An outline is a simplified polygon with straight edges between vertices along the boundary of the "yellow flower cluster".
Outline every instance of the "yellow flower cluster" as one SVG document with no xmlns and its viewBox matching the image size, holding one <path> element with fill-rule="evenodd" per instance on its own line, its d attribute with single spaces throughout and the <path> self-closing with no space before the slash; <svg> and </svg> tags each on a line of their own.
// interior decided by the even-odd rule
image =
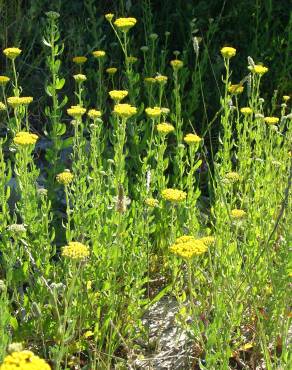
<svg viewBox="0 0 292 370">
<path fill-rule="evenodd" d="M 238 173 L 236 172 L 230 172 L 225 175 L 225 179 L 229 181 L 228 182 L 234 183 L 239 181 L 240 179 L 240 177 Z"/>
<path fill-rule="evenodd" d="M 0 102 L 0 111 L 2 111 L 6 109 L 6 107 L 4 103 Z"/>
<path fill-rule="evenodd" d="M 290 100 L 290 96 L 289 95 L 285 95 L 282 97 L 284 102 L 288 102 Z M 1 75 L 0 77 L 0 85 L 1 83 Z"/>
<path fill-rule="evenodd" d="M 202 137 L 201 139 L 198 135 L 190 133 L 188 134 L 184 137 L 184 141 L 188 144 L 190 145 L 200 143 L 202 139 Z"/>
<path fill-rule="evenodd" d="M 77 64 L 79 65 L 83 64 L 87 61 L 87 57 L 83 56 L 76 56 L 74 57 L 73 57 L 72 61 Z"/>
<path fill-rule="evenodd" d="M 36 355 L 32 352 L 27 350 L 22 350 L 24 351 L 14 352 L 8 355 L 4 358 L 4 362 L 0 366 L 0 370 L 51 370 L 50 366 L 46 363 L 44 359 L 42 359 Z"/>
<path fill-rule="evenodd" d="M 109 92 L 109 94 L 111 98 L 112 100 L 113 98 L 113 100 L 118 102 L 122 100 L 128 95 L 128 91 L 124 90 L 113 90 Z"/>
<path fill-rule="evenodd" d="M 231 217 L 234 219 L 241 219 L 245 217 L 246 216 L 246 212 L 244 210 L 238 209 L 232 209 L 231 212 Z"/>
<path fill-rule="evenodd" d="M 181 202 L 185 200 L 187 195 L 186 192 L 176 189 L 168 188 L 166 189 L 164 189 L 161 194 L 164 199 L 171 202 Z"/>
<path fill-rule="evenodd" d="M 13 60 L 14 59 L 21 54 L 22 50 L 18 48 L 14 47 L 10 47 L 12 48 L 7 48 L 3 50 L 4 55 L 8 58 Z"/>
<path fill-rule="evenodd" d="M 158 200 L 154 198 L 148 198 L 145 200 L 145 204 L 150 207 L 154 208 L 158 206 L 159 204 Z"/>
<path fill-rule="evenodd" d="M 83 74 L 77 74 L 72 77 L 74 78 L 76 82 L 83 82 L 87 80 L 87 77 Z"/>
<path fill-rule="evenodd" d="M 243 85 L 239 84 L 233 84 L 228 87 L 228 92 L 230 92 L 232 94 L 240 94 L 242 93 L 244 89 Z"/>
<path fill-rule="evenodd" d="M 13 140 L 14 144 L 21 146 L 24 146 L 35 145 L 38 139 L 38 136 L 34 134 L 32 134 L 28 132 L 21 131 L 17 133 Z"/>
<path fill-rule="evenodd" d="M 67 114 L 73 117 L 74 118 L 80 118 L 85 114 L 86 110 L 86 109 L 79 106 L 71 106 L 71 107 L 67 109 Z"/>
<path fill-rule="evenodd" d="M 274 125 L 278 123 L 279 122 L 279 118 L 277 117 L 265 117 L 264 120 L 268 125 Z"/>
<path fill-rule="evenodd" d="M 249 115 L 253 113 L 253 110 L 249 107 L 244 107 L 240 109 L 240 112 L 244 115 Z"/>
<path fill-rule="evenodd" d="M 61 184 L 66 186 L 72 182 L 74 176 L 69 170 L 65 170 L 64 172 L 58 174 L 56 177 L 57 182 Z"/>
<path fill-rule="evenodd" d="M 0 76 L 0 86 L 3 86 L 7 84 L 10 80 L 10 78 L 6 76 Z"/>
<path fill-rule="evenodd" d="M 178 256 L 186 259 L 190 259 L 194 257 L 202 254 L 206 252 L 208 248 L 207 247 L 207 246 L 204 242 L 199 239 L 196 239 L 192 237 L 187 241 L 179 242 L 174 244 L 170 247 L 170 251 Z"/>
<path fill-rule="evenodd" d="M 93 119 L 93 120 L 101 117 L 102 113 L 101 115 L 101 111 L 93 109 L 90 109 L 87 114 L 89 118 Z"/>
<path fill-rule="evenodd" d="M 170 63 L 174 70 L 177 70 L 182 68 L 183 66 L 183 61 L 176 59 L 174 61 L 173 59 Z"/>
<path fill-rule="evenodd" d="M 165 135 L 175 130 L 174 126 L 166 122 L 164 122 L 159 124 L 156 127 L 158 132 L 162 134 L 166 134 Z"/>
<path fill-rule="evenodd" d="M 116 73 L 117 72 L 117 68 L 113 67 L 109 67 L 111 68 L 107 68 L 106 71 L 109 75 L 112 75 Z"/>
<path fill-rule="evenodd" d="M 156 107 L 152 108 L 149 107 L 145 109 L 145 111 L 148 117 L 152 118 L 156 118 L 160 117 L 160 116 L 162 112 L 160 107 Z"/>
<path fill-rule="evenodd" d="M 26 105 L 30 104 L 33 100 L 33 97 L 8 97 L 7 101 L 9 105 L 15 108 L 21 105 Z"/>
<path fill-rule="evenodd" d="M 114 113 L 123 118 L 129 118 L 137 113 L 137 108 L 128 104 L 116 104 L 114 107 Z"/>
<path fill-rule="evenodd" d="M 159 75 L 155 77 L 155 81 L 160 84 L 165 84 L 167 82 L 168 78 L 168 77 L 163 75 Z"/>
<path fill-rule="evenodd" d="M 136 18 L 130 17 L 126 18 L 119 18 L 115 20 L 114 25 L 119 29 L 124 32 L 126 32 L 136 24 L 137 22 Z"/>
<path fill-rule="evenodd" d="M 127 57 L 127 61 L 129 64 L 133 64 L 137 62 L 138 60 L 138 58 L 133 56 L 129 56 Z"/>
<path fill-rule="evenodd" d="M 144 82 L 147 84 L 155 84 L 156 83 L 156 79 L 152 77 L 146 77 L 145 79 L 144 77 Z"/>
<path fill-rule="evenodd" d="M 106 54 L 105 51 L 101 50 L 95 50 L 97 51 L 93 51 L 92 53 L 95 58 L 104 58 Z"/>
<path fill-rule="evenodd" d="M 268 72 L 268 68 L 262 65 L 258 64 L 259 65 L 250 66 L 249 68 L 251 71 L 252 72 L 256 74 L 262 75 Z"/>
<path fill-rule="evenodd" d="M 229 59 L 236 55 L 236 49 L 232 47 L 224 47 L 221 49 L 221 53 L 224 58 Z"/>
<path fill-rule="evenodd" d="M 69 242 L 68 245 L 63 247 L 62 252 L 62 256 L 65 257 L 69 258 L 73 260 L 82 260 L 88 257 L 90 253 L 89 251 L 89 247 L 79 242 Z"/>
</svg>

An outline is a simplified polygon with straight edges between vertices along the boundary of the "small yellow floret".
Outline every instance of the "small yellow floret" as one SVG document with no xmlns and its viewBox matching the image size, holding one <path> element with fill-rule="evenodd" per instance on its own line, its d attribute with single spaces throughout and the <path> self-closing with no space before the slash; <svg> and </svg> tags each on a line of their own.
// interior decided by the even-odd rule
<svg viewBox="0 0 292 370">
<path fill-rule="evenodd" d="M 119 29 L 124 32 L 126 32 L 136 24 L 137 22 L 136 18 L 130 17 L 126 18 L 119 18 L 115 20 L 114 25 Z"/>
<path fill-rule="evenodd" d="M 183 65 L 183 61 L 176 59 L 174 61 L 173 59 L 170 63 L 174 70 L 177 70 L 182 68 L 184 64 Z"/>
<path fill-rule="evenodd" d="M 30 132 L 24 132 L 22 131 L 17 133 L 13 140 L 14 144 L 21 146 L 24 146 L 35 145 L 38 139 L 38 136 L 34 134 L 28 133 Z"/>
<path fill-rule="evenodd" d="M 168 189 L 164 189 L 161 194 L 163 198 L 164 199 L 171 202 L 181 202 L 185 200 L 187 195 L 186 192 L 180 190 L 169 188 Z"/>
<path fill-rule="evenodd" d="M 4 55 L 8 58 L 12 60 L 14 59 L 21 54 L 22 50 L 18 48 L 14 47 L 10 47 L 12 48 L 7 48 L 3 50 Z"/>
<path fill-rule="evenodd" d="M 133 56 L 129 56 L 127 57 L 127 61 L 129 64 L 133 64 L 137 62 L 138 60 L 138 58 Z"/>
<path fill-rule="evenodd" d="M 111 98 L 112 99 L 117 102 L 121 101 L 122 100 L 128 95 L 128 91 L 124 90 L 113 90 L 109 92 L 109 94 Z"/>
<path fill-rule="evenodd" d="M 90 109 L 87 114 L 89 118 L 93 119 L 93 120 L 101 117 L 102 113 L 101 115 L 101 111 L 93 109 Z"/>
<path fill-rule="evenodd" d="M 83 64 L 87 61 L 87 57 L 83 56 L 76 56 L 74 57 L 73 57 L 72 61 L 77 64 L 79 65 Z"/>
<path fill-rule="evenodd" d="M 238 209 L 235 209 L 231 210 L 231 217 L 234 219 L 241 219 L 245 217 L 246 216 L 246 212 L 244 210 Z"/>
<path fill-rule="evenodd" d="M 224 58 L 229 59 L 236 55 L 236 49 L 232 47 L 224 47 L 221 49 L 221 53 Z"/>
<path fill-rule="evenodd" d="M 63 185 L 67 185 L 71 183 L 73 180 L 74 175 L 68 170 L 66 170 L 63 172 L 58 174 L 56 177 L 57 182 Z"/>
<path fill-rule="evenodd" d="M 165 122 L 158 124 L 156 127 L 158 132 L 162 134 L 166 134 L 165 135 L 175 130 L 174 126 L 166 122 Z"/>
<path fill-rule="evenodd" d="M 199 143 L 203 140 L 199 136 L 195 134 L 190 133 L 188 134 L 184 137 L 184 141 L 188 144 L 190 145 Z"/>
<path fill-rule="evenodd" d="M 29 104 L 33 101 L 33 97 L 9 97 L 7 100 L 8 104 L 14 108 L 16 108 L 21 105 L 27 105 Z"/>
<path fill-rule="evenodd" d="M 154 78 L 152 77 L 146 77 L 145 79 L 144 77 L 144 82 L 147 84 L 154 84 L 158 81 Z"/>
<path fill-rule="evenodd" d="M 0 102 L 0 111 L 6 110 L 6 107 L 4 103 Z"/>
<path fill-rule="evenodd" d="M 195 237 L 190 235 L 183 235 L 179 237 L 175 240 L 175 244 L 178 244 L 185 243 L 190 241 L 195 240 Z"/>
<path fill-rule="evenodd" d="M 73 75 L 73 79 L 74 78 L 76 82 L 83 82 L 87 80 L 87 77 L 83 74 L 75 74 L 77 75 Z"/>
<path fill-rule="evenodd" d="M 148 198 L 145 200 L 145 204 L 150 207 L 154 208 L 158 206 L 159 204 L 158 200 L 154 198 Z"/>
<path fill-rule="evenodd" d="M 89 247 L 79 242 L 69 242 L 68 245 L 63 247 L 62 252 L 62 256 L 74 260 L 82 260 L 86 259 L 89 255 L 90 254 L 89 249 Z"/>
<path fill-rule="evenodd" d="M 241 94 L 243 92 L 244 88 L 244 86 L 240 84 L 233 84 L 228 87 L 228 92 L 230 92 L 232 94 Z"/>
<path fill-rule="evenodd" d="M 93 51 L 92 53 L 95 58 L 104 58 L 106 54 L 105 51 L 101 50 L 95 50 L 97 51 Z"/>
<path fill-rule="evenodd" d="M 284 102 L 286 102 L 290 100 L 290 96 L 288 95 L 284 95 L 283 98 Z M 0 84 L 1 82 L 1 75 L 0 77 Z"/>
<path fill-rule="evenodd" d="M 152 108 L 149 107 L 145 109 L 145 111 L 148 117 L 152 118 L 156 118 L 160 117 L 160 116 L 162 112 L 160 107 L 156 107 Z"/>
<path fill-rule="evenodd" d="M 253 110 L 249 107 L 244 107 L 240 109 L 240 112 L 244 115 L 249 115 L 253 113 Z"/>
<path fill-rule="evenodd" d="M 229 181 L 228 182 L 234 183 L 239 181 L 240 179 L 240 177 L 238 173 L 236 172 L 230 172 L 225 175 L 225 179 Z"/>
<path fill-rule="evenodd" d="M 106 71 L 109 75 L 113 75 L 117 72 L 117 68 L 113 67 L 109 67 L 111 68 L 107 68 Z"/>
<path fill-rule="evenodd" d="M 67 114 L 73 117 L 74 118 L 80 118 L 85 114 L 86 110 L 86 109 L 79 106 L 71 106 L 71 107 L 67 109 Z"/>
<path fill-rule="evenodd" d="M 256 74 L 262 75 L 268 72 L 268 68 L 264 66 L 259 64 L 259 65 L 250 66 L 249 68 L 251 71 L 252 72 Z"/>
<path fill-rule="evenodd" d="M 264 120 L 268 125 L 274 125 L 278 123 L 279 122 L 279 118 L 277 117 L 265 117 Z"/>
<path fill-rule="evenodd" d="M 137 113 L 137 108 L 128 104 L 116 104 L 114 107 L 114 113 L 123 118 L 129 118 Z"/>
<path fill-rule="evenodd" d="M 6 76 L 0 76 L 0 86 L 3 86 L 7 84 L 10 80 L 10 78 Z"/>
<path fill-rule="evenodd" d="M 105 15 L 106 20 L 110 22 L 111 22 L 114 17 L 114 14 L 110 13 L 109 13 Z"/>
<path fill-rule="evenodd" d="M 170 251 L 178 256 L 186 259 L 190 259 L 196 256 L 198 256 L 206 252 L 208 248 L 206 244 L 199 239 L 191 239 L 191 240 L 181 243 L 177 243 L 173 244 L 170 248 Z"/>
<path fill-rule="evenodd" d="M 163 75 L 159 75 L 155 77 L 155 80 L 160 84 L 165 84 L 167 82 L 168 78 L 168 77 Z"/>
</svg>

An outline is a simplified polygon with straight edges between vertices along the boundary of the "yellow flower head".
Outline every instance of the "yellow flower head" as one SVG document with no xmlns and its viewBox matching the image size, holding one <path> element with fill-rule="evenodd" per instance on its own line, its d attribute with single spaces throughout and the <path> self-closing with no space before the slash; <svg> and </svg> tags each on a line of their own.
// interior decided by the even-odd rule
<svg viewBox="0 0 292 370">
<path fill-rule="evenodd" d="M 114 25 L 119 29 L 124 32 L 126 32 L 136 24 L 137 22 L 136 18 L 130 17 L 126 18 L 119 18 L 115 20 Z"/>
<path fill-rule="evenodd" d="M 168 77 L 163 75 L 159 75 L 155 77 L 155 79 L 159 84 L 163 84 L 167 83 Z"/>
<path fill-rule="evenodd" d="M 199 239 L 208 247 L 212 246 L 215 242 L 215 238 L 212 236 L 206 236 Z"/>
<path fill-rule="evenodd" d="M 0 76 L 0 86 L 5 86 L 10 80 L 10 78 L 6 76 Z"/>
<path fill-rule="evenodd" d="M 228 87 L 228 92 L 230 92 L 232 94 L 241 94 L 243 92 L 244 88 L 244 86 L 240 84 L 233 84 Z"/>
<path fill-rule="evenodd" d="M 86 110 L 86 109 L 79 106 L 71 106 L 71 107 L 67 109 L 67 114 L 73 117 L 74 118 L 80 118 L 85 114 Z"/>
<path fill-rule="evenodd" d="M 83 74 L 75 74 L 77 75 L 73 75 L 73 77 L 75 80 L 75 81 L 80 83 L 86 81 L 87 79 L 87 77 Z"/>
<path fill-rule="evenodd" d="M 90 254 L 89 249 L 89 247 L 79 242 L 69 242 L 68 245 L 63 247 L 62 252 L 62 256 L 74 260 L 82 260 L 86 259 L 89 255 Z"/>
<path fill-rule="evenodd" d="M 114 17 L 114 14 L 110 13 L 109 13 L 105 15 L 106 20 L 110 22 L 111 22 Z"/>
<path fill-rule="evenodd" d="M 165 135 L 175 130 L 174 126 L 166 122 L 162 122 L 164 123 L 161 123 L 156 126 L 157 130 L 160 134 L 164 134 Z"/>
<path fill-rule="evenodd" d="M 148 117 L 152 118 L 156 118 L 160 117 L 160 116 L 162 112 L 160 108 L 161 107 L 157 107 L 151 108 L 149 107 L 145 109 L 145 111 Z"/>
<path fill-rule="evenodd" d="M 196 239 L 194 238 L 196 237 L 189 235 L 183 235 L 179 237 L 175 240 L 175 244 L 179 244 L 189 242 Z"/>
<path fill-rule="evenodd" d="M 186 259 L 190 259 L 196 256 L 198 256 L 206 252 L 208 248 L 206 244 L 199 239 L 189 239 L 191 240 L 185 242 L 173 244 L 170 248 L 170 251 L 178 256 L 183 258 Z"/>
<path fill-rule="evenodd" d="M 94 120 L 101 117 L 102 113 L 101 115 L 101 111 L 93 109 L 90 109 L 87 114 L 90 119 Z"/>
<path fill-rule="evenodd" d="M 38 136 L 34 134 L 28 133 L 30 132 L 24 132 L 22 131 L 17 133 L 13 140 L 14 144 L 21 146 L 24 146 L 35 145 L 38 139 Z"/>
<path fill-rule="evenodd" d="M 138 60 L 138 58 L 133 56 L 129 56 L 128 58 L 127 56 L 127 61 L 129 64 L 133 64 L 137 62 Z"/>
<path fill-rule="evenodd" d="M 184 141 L 188 144 L 190 145 L 199 143 L 203 140 L 199 136 L 195 134 L 190 133 L 188 134 L 184 137 Z"/>
<path fill-rule="evenodd" d="M 145 200 L 145 204 L 150 207 L 153 208 L 158 207 L 159 203 L 157 199 L 152 198 L 148 198 Z"/>
<path fill-rule="evenodd" d="M 77 64 L 80 65 L 84 64 L 87 60 L 87 57 L 83 56 L 76 56 L 74 57 L 73 57 L 72 61 Z"/>
<path fill-rule="evenodd" d="M 176 70 L 180 69 L 182 68 L 184 64 L 183 65 L 183 61 L 176 59 L 174 61 L 173 59 L 170 63 L 173 69 Z"/>
<path fill-rule="evenodd" d="M 165 189 L 164 189 L 161 194 L 163 198 L 164 199 L 171 202 L 181 202 L 185 200 L 187 195 L 186 192 L 180 190 L 169 188 Z"/>
<path fill-rule="evenodd" d="M 283 97 L 283 101 L 286 102 L 290 100 L 290 96 L 288 95 L 284 95 Z M 1 83 L 1 75 L 0 77 L 0 85 Z"/>
<path fill-rule="evenodd" d="M 4 103 L 0 102 L 0 111 L 6 110 L 6 107 Z"/>
<path fill-rule="evenodd" d="M 100 59 L 105 57 L 106 55 L 105 51 L 101 50 L 95 50 L 97 51 L 93 51 L 92 53 L 95 58 L 100 58 Z"/>
<path fill-rule="evenodd" d="M 128 104 L 116 104 L 114 107 L 114 113 L 123 118 L 129 118 L 136 114 L 137 112 L 137 108 Z"/>
<path fill-rule="evenodd" d="M 56 177 L 56 179 L 58 183 L 66 186 L 66 185 L 70 184 L 73 180 L 74 175 L 68 170 L 63 171 L 65 172 L 59 173 Z"/>
<path fill-rule="evenodd" d="M 231 183 L 235 183 L 239 181 L 240 179 L 240 177 L 238 173 L 236 172 L 230 172 L 226 174 L 225 177 L 226 180 Z"/>
<path fill-rule="evenodd" d="M 241 219 L 245 218 L 246 214 L 247 213 L 243 210 L 239 209 L 235 209 L 231 210 L 231 217 L 234 219 Z"/>
<path fill-rule="evenodd" d="M 112 99 L 117 102 L 118 102 L 122 100 L 127 96 L 128 96 L 128 91 L 124 90 L 113 90 L 109 92 L 109 94 L 111 98 Z"/>
<path fill-rule="evenodd" d="M 16 108 L 21 105 L 27 105 L 29 104 L 33 101 L 33 97 L 9 97 L 7 100 L 8 104 L 14 108 Z"/>
<path fill-rule="evenodd" d="M 249 115 L 253 113 L 252 109 L 249 107 L 244 107 L 240 109 L 240 112 L 244 115 Z"/>
<path fill-rule="evenodd" d="M 36 355 L 35 356 L 33 352 L 26 350 L 25 350 L 17 352 L 13 352 L 5 357 L 3 362 L 0 366 L 0 370 L 18 370 L 16 369 L 23 370 L 51 370 L 50 366 L 46 363 L 44 359 L 42 359 Z"/>
<path fill-rule="evenodd" d="M 279 122 L 279 118 L 277 117 L 265 117 L 264 120 L 268 125 L 274 125 L 278 123 Z"/>
<path fill-rule="evenodd" d="M 18 48 L 14 47 L 10 47 L 12 48 L 7 48 L 3 50 L 4 55 L 8 58 L 12 60 L 13 60 L 21 54 L 22 50 Z"/>
<path fill-rule="evenodd" d="M 145 79 L 144 77 L 144 82 L 147 84 L 154 84 L 158 81 L 154 78 L 152 77 L 146 77 Z"/>
<path fill-rule="evenodd" d="M 224 58 L 229 59 L 236 55 L 236 49 L 232 47 L 224 47 L 221 49 L 221 53 Z"/>
<path fill-rule="evenodd" d="M 258 64 L 259 65 L 250 66 L 248 67 L 251 71 L 252 72 L 256 74 L 262 75 L 268 72 L 268 68 L 262 65 Z"/>
<path fill-rule="evenodd" d="M 109 75 L 113 75 L 117 72 L 117 68 L 113 67 L 109 67 L 111 68 L 107 68 L 106 71 Z"/>
</svg>

